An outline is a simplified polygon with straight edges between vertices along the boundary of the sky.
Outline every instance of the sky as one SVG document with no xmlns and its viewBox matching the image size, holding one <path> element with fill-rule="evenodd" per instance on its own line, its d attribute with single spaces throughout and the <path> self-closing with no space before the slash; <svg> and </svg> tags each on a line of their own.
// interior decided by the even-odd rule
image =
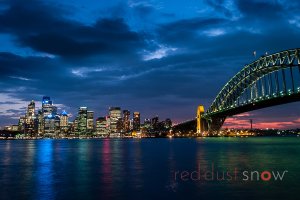
<svg viewBox="0 0 300 200">
<path fill-rule="evenodd" d="M 17 123 L 19 115 L 25 115 L 25 109 L 30 100 L 35 100 L 40 109 L 43 95 L 50 96 L 59 111 L 65 110 L 74 118 L 80 106 L 86 106 L 95 112 L 95 117 L 107 115 L 109 106 L 119 106 L 123 109 L 141 112 L 142 119 L 158 115 L 160 119 L 171 118 L 175 123 L 194 118 L 197 106 L 201 104 L 208 108 L 220 90 L 244 65 L 254 61 L 253 50 L 262 55 L 266 52 L 270 53 L 300 47 L 300 2 L 289 0 L 268 1 L 256 0 L 250 1 L 238 0 L 234 1 L 224 0 L 191 0 L 187 1 L 165 0 L 138 1 L 134 0 L 49 0 L 45 1 L 39 0 L 26 1 L 16 0 L 1 0 L 0 8 L 0 126 Z M 238 115 L 227 119 L 224 127 L 249 127 L 249 119 L 253 119 L 255 128 L 294 128 L 300 125 L 300 103 L 292 103 Z"/>
</svg>

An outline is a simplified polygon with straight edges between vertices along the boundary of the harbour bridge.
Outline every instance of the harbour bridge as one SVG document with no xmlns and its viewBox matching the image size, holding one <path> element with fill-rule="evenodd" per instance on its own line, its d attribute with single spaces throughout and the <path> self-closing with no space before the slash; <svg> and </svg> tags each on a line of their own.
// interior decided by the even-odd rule
<svg viewBox="0 0 300 200">
<path fill-rule="evenodd" d="M 225 84 L 216 97 L 209 108 L 205 112 L 203 106 L 199 106 L 197 110 L 197 115 L 195 119 L 183 122 L 173 127 L 178 128 L 181 126 L 193 126 L 198 133 L 208 132 L 210 134 L 217 133 L 221 128 L 226 118 L 234 115 L 259 109 L 297 101 L 300 101 L 300 48 L 283 51 L 269 55 L 262 56 L 250 64 L 246 65 Z"/>
</svg>

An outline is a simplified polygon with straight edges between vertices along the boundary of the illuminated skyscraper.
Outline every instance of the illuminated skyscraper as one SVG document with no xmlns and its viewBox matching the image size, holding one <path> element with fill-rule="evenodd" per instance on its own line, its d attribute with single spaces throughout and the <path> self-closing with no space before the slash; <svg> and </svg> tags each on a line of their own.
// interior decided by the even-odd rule
<svg viewBox="0 0 300 200">
<path fill-rule="evenodd" d="M 42 112 L 44 117 L 48 116 L 49 115 L 53 114 L 53 105 L 51 99 L 50 101 L 50 97 L 46 96 L 44 96 L 42 102 Z"/>
<path fill-rule="evenodd" d="M 96 134 L 101 137 L 108 137 L 108 130 L 107 117 L 99 117 L 98 119 L 97 117 L 96 124 Z"/>
<path fill-rule="evenodd" d="M 128 110 L 124 110 L 123 113 L 123 128 L 124 132 L 129 132 L 130 130 L 130 111 Z"/>
<path fill-rule="evenodd" d="M 34 128 L 35 122 L 34 124 L 35 118 L 35 102 L 32 100 L 27 107 L 25 118 L 25 124 L 23 125 L 25 125 L 24 129 L 25 127 L 25 133 L 27 134 L 31 134 L 29 135 L 34 136 L 34 134 L 33 134 L 35 129 Z"/>
<path fill-rule="evenodd" d="M 121 118 L 119 118 L 117 122 L 117 131 L 115 132 L 119 133 L 122 133 L 123 131 L 123 119 Z"/>
<path fill-rule="evenodd" d="M 69 125 L 68 119 L 68 115 L 66 111 L 63 111 L 60 116 L 60 128 L 61 132 L 67 132 L 68 128 L 68 123 Z"/>
<path fill-rule="evenodd" d="M 92 111 L 87 111 L 87 129 L 88 131 L 92 131 L 94 128 L 94 112 Z"/>
<path fill-rule="evenodd" d="M 35 103 L 33 99 L 29 104 L 27 108 L 26 115 L 26 120 L 31 121 L 35 116 Z"/>
<path fill-rule="evenodd" d="M 44 132 L 45 136 L 51 137 L 54 136 L 54 135 L 56 129 L 55 124 L 55 116 L 51 114 L 50 114 L 44 117 Z"/>
<path fill-rule="evenodd" d="M 19 128 L 19 131 L 23 132 L 24 131 L 25 125 L 26 117 L 22 116 L 20 116 L 18 124 Z"/>
<path fill-rule="evenodd" d="M 121 108 L 119 107 L 111 107 L 109 108 L 110 124 L 110 132 L 113 133 L 117 133 L 118 131 L 118 127 L 121 117 Z"/>
<path fill-rule="evenodd" d="M 44 119 L 43 115 L 42 110 L 39 110 L 37 115 L 38 125 L 38 133 L 41 137 L 43 135 L 44 131 L 44 121 L 43 117 Z"/>
<path fill-rule="evenodd" d="M 133 115 L 133 130 L 135 131 L 139 131 L 140 129 L 140 113 L 138 112 L 134 112 Z"/>
<path fill-rule="evenodd" d="M 65 127 L 68 126 L 68 115 L 66 111 L 63 111 L 60 116 L 60 125 L 61 127 Z"/>
<path fill-rule="evenodd" d="M 71 129 L 72 134 L 78 135 L 79 133 L 79 127 L 78 123 L 79 119 L 78 121 L 79 117 L 77 116 L 74 120 L 72 124 Z"/>
<path fill-rule="evenodd" d="M 106 116 L 106 126 L 108 133 L 108 135 L 111 131 L 110 130 L 110 116 L 108 116 L 110 115 Z"/>
<path fill-rule="evenodd" d="M 130 119 L 130 130 L 133 130 L 133 119 Z"/>
<path fill-rule="evenodd" d="M 54 105 L 53 107 L 53 103 L 49 96 L 44 96 L 42 100 L 42 116 L 43 120 L 41 124 L 40 122 L 37 123 L 42 125 L 42 127 L 38 129 L 44 130 L 43 131 L 43 134 L 46 134 L 50 136 L 49 134 L 53 134 L 59 130 L 59 123 L 57 117 L 56 119 L 57 113 L 57 109 Z"/>
<path fill-rule="evenodd" d="M 80 107 L 78 113 L 78 128 L 79 134 L 85 134 L 87 130 L 87 107 Z"/>
</svg>

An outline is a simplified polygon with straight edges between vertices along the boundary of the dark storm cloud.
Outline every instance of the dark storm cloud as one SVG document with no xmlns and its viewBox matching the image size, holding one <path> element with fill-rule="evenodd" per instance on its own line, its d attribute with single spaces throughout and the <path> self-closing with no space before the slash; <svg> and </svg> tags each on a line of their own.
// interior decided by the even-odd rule
<svg viewBox="0 0 300 200">
<path fill-rule="evenodd" d="M 41 32 L 39 31 L 47 32 L 51 26 L 56 26 L 61 27 L 68 26 L 68 24 L 65 24 L 64 21 L 61 21 L 63 10 L 56 7 L 51 6 L 47 6 L 43 4 L 36 0 L 31 1 L 27 1 L 25 4 L 24 1 L 7 1 L 6 4 L 3 1 L 1 5 L 5 5 L 7 7 L 1 11 L 0 20 L 0 30 L 14 34 L 20 35 L 24 34 L 26 35 L 32 33 Z"/>
<path fill-rule="evenodd" d="M 167 31 L 168 30 L 172 32 L 173 31 L 197 31 L 200 29 L 204 29 L 210 26 L 215 25 L 221 25 L 221 24 L 226 21 L 224 19 L 216 18 L 209 18 L 205 19 L 201 18 L 191 18 L 193 19 L 188 19 L 180 20 L 166 24 L 165 24 L 160 27 L 163 31 Z"/>
<path fill-rule="evenodd" d="M 58 31 L 49 31 L 49 33 L 40 33 L 22 38 L 21 43 L 29 46 L 36 50 L 64 57 L 88 56 L 100 54 L 112 54 L 117 55 L 134 53 L 135 50 L 142 45 L 142 41 L 140 40 L 139 35 L 133 32 L 129 31 L 128 27 L 122 19 L 100 19 L 95 25 L 91 27 L 79 25 L 71 27 L 70 29 L 61 32 L 59 27 L 56 27 Z"/>
<path fill-rule="evenodd" d="M 62 10 L 52 6 L 43 4 L 38 1 L 32 1 L 25 3 L 11 4 L 9 8 L 0 15 L 0 30 L 3 32 L 7 32 L 17 36 L 18 43 L 23 46 L 30 47 L 35 50 L 64 57 L 72 57 L 72 59 L 78 57 L 95 55 L 100 54 L 112 54 L 116 55 L 125 54 L 127 55 L 135 52 L 137 48 L 142 46 L 143 44 L 142 38 L 136 33 L 130 30 L 127 24 L 121 18 L 113 19 L 100 19 L 92 25 L 85 25 L 81 23 L 69 20 L 64 16 Z"/>
<path fill-rule="evenodd" d="M 11 96 L 13 101 L 13 97 L 19 99 L 28 101 L 33 99 L 40 98 L 48 93 L 47 88 L 52 85 L 52 90 L 57 90 L 57 87 L 54 87 L 54 85 L 60 85 L 62 90 L 66 84 L 68 86 L 68 78 L 66 77 L 66 73 L 68 69 L 61 66 L 62 64 L 55 59 L 44 56 L 27 56 L 27 57 L 5 52 L 0 52 L 0 72 L 1 70 L 0 79 L 0 93 L 6 94 Z"/>
<path fill-rule="evenodd" d="M 43 77 L 43 74 L 47 74 L 48 77 L 50 74 L 54 75 L 56 70 L 60 69 L 59 68 L 56 64 L 58 64 L 52 59 L 53 58 L 32 56 L 26 57 L 21 56 L 6 52 L 0 52 L 0 68 L 1 72 L 0 76 L 3 81 L 3 78 L 11 78 L 8 76 L 19 76 L 23 77 L 24 76 L 29 78 L 34 77 Z"/>
<path fill-rule="evenodd" d="M 242 0 L 237 0 L 236 3 L 239 10 L 242 14 L 248 17 L 252 17 L 256 18 L 259 13 L 259 19 L 268 18 L 274 20 L 274 17 L 281 17 L 280 14 L 284 14 L 282 12 L 284 11 L 283 7 L 284 6 L 278 2 L 280 1 L 248 1 L 246 2 Z"/>
</svg>

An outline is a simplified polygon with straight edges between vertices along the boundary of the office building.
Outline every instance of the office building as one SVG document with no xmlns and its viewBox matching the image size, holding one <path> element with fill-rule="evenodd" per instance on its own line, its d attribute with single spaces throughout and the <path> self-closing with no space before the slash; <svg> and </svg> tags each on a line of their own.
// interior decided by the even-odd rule
<svg viewBox="0 0 300 200">
<path fill-rule="evenodd" d="M 138 112 L 134 112 L 133 115 L 133 130 L 135 131 L 139 131 L 140 129 L 140 113 Z"/>
<path fill-rule="evenodd" d="M 43 118 L 44 122 L 44 135 L 46 136 L 50 136 L 50 137 L 54 136 L 54 135 L 56 128 L 55 126 L 56 124 L 55 116 L 51 114 L 48 115 Z"/>
<path fill-rule="evenodd" d="M 157 115 L 155 118 L 154 116 L 151 120 L 151 129 L 155 129 L 154 130 L 158 129 L 158 127 L 159 119 Z"/>
<path fill-rule="evenodd" d="M 50 98 L 51 97 L 45 96 L 44 96 L 42 100 L 42 112 L 44 117 L 49 116 L 47 115 L 57 114 L 52 112 L 54 111 L 54 110 L 52 102 Z"/>
<path fill-rule="evenodd" d="M 61 132 L 65 133 L 67 132 L 69 123 L 68 118 L 69 118 L 67 112 L 65 111 L 63 111 L 60 116 L 60 125 L 59 125 Z"/>
<path fill-rule="evenodd" d="M 147 117 L 144 121 L 144 127 L 146 128 L 150 128 L 151 126 L 151 120 L 148 118 Z"/>
<path fill-rule="evenodd" d="M 87 111 L 87 129 L 88 131 L 92 131 L 94 128 L 94 112 L 92 111 Z"/>
<path fill-rule="evenodd" d="M 32 136 L 36 135 L 34 134 L 35 130 L 35 103 L 33 100 L 28 104 L 25 116 L 25 121 L 24 126 L 25 134 L 27 134 L 31 136 Z"/>
<path fill-rule="evenodd" d="M 99 117 L 98 119 L 97 117 L 96 124 L 96 135 L 100 137 L 108 137 L 109 132 L 108 131 L 107 117 Z"/>
<path fill-rule="evenodd" d="M 130 131 L 130 111 L 128 110 L 124 110 L 123 113 L 123 132 L 127 133 L 128 132 Z"/>
<path fill-rule="evenodd" d="M 110 124 L 110 133 L 116 133 L 120 131 L 119 128 L 120 119 L 122 118 L 121 113 L 122 115 L 121 110 L 121 108 L 119 107 L 111 107 L 109 108 Z"/>
<path fill-rule="evenodd" d="M 25 117 L 26 115 L 26 122 L 28 123 L 32 121 L 35 116 L 35 103 L 33 100 L 28 104 L 27 109 Z"/>
<path fill-rule="evenodd" d="M 87 107 L 80 107 L 78 113 L 78 128 L 79 134 L 85 134 L 87 131 Z"/>
<path fill-rule="evenodd" d="M 42 111 L 38 115 L 39 120 L 41 119 L 43 120 L 38 122 L 38 123 L 41 127 L 38 128 L 39 135 L 40 134 L 46 134 L 48 135 L 52 133 L 53 134 L 55 133 L 58 128 L 56 126 L 60 124 L 54 122 L 58 120 L 56 119 L 57 111 L 57 107 L 54 106 L 52 101 L 49 96 L 44 96 L 42 100 Z"/>
</svg>

